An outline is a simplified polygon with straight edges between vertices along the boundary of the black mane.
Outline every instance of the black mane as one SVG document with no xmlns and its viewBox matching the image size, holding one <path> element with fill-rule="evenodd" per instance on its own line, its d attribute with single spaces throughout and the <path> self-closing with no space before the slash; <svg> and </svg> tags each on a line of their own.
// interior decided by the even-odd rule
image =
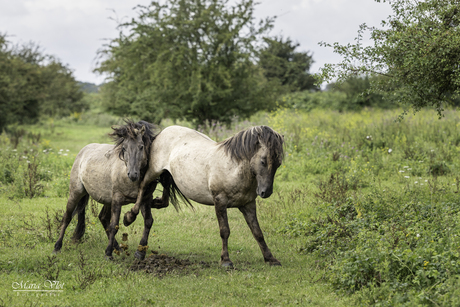
<svg viewBox="0 0 460 307">
<path fill-rule="evenodd" d="M 270 151 L 271 159 L 274 161 L 278 161 L 280 165 L 284 157 L 284 141 L 283 136 L 276 132 L 271 128 L 267 126 L 257 126 L 244 130 L 229 138 L 219 143 L 219 146 L 223 147 L 226 153 L 233 159 L 238 162 L 241 162 L 245 160 L 249 161 L 257 151 L 259 142 L 264 144 Z"/>
<path fill-rule="evenodd" d="M 150 148 L 157 135 L 153 133 L 154 125 L 142 120 L 136 123 L 131 120 L 126 119 L 123 121 L 127 124 L 120 126 L 112 126 L 113 132 L 108 135 L 115 143 L 115 150 L 118 152 L 119 158 L 123 160 L 123 152 L 121 149 L 122 144 L 126 138 L 135 139 L 137 138 L 137 134 L 134 130 L 139 130 L 145 127 L 145 131 L 142 138 L 146 152 L 150 152 Z"/>
</svg>

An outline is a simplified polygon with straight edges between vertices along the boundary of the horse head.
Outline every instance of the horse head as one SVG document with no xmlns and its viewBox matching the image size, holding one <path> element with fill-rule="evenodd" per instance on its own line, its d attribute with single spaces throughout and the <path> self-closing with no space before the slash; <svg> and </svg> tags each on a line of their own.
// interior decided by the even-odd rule
<svg viewBox="0 0 460 307">
<path fill-rule="evenodd" d="M 249 161 L 251 174 L 256 178 L 257 184 L 257 194 L 263 198 L 269 197 L 273 191 L 273 183 L 275 174 L 282 162 L 284 155 L 284 137 L 267 126 L 257 126 L 240 132 L 234 136 L 220 143 L 229 155 L 238 162 Z"/>
<path fill-rule="evenodd" d="M 282 136 L 267 126 L 254 127 L 257 136 L 257 140 L 255 143 L 256 149 L 250 160 L 251 170 L 255 176 L 257 183 L 256 193 L 263 198 L 268 198 L 273 192 L 273 187 L 274 177 L 278 168 L 281 165 L 284 153 L 283 148 L 284 140 Z"/>
<path fill-rule="evenodd" d="M 135 138 L 126 138 L 122 144 L 123 160 L 127 168 L 127 174 L 129 178 L 132 182 L 139 180 L 141 172 L 141 169 L 145 167 L 147 163 L 147 158 L 148 156 L 144 149 L 143 135 L 145 132 L 145 128 L 143 125 L 141 129 L 134 129 Z"/>
<path fill-rule="evenodd" d="M 116 140 L 116 147 L 119 151 L 119 158 L 125 163 L 127 170 L 127 174 L 130 180 L 134 182 L 140 179 L 142 171 L 148 164 L 149 151 L 150 145 L 153 140 L 154 136 L 151 134 L 149 124 L 145 122 L 134 123 L 130 121 L 126 121 L 127 125 L 121 126 L 116 128 L 112 127 L 114 131 L 110 136 Z"/>
</svg>

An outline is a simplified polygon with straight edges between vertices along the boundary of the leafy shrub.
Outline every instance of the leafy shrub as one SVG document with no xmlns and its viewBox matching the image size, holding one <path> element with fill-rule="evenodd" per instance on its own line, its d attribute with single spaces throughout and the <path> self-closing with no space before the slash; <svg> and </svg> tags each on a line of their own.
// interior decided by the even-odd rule
<svg viewBox="0 0 460 307">
<path fill-rule="evenodd" d="M 421 302 L 428 303 L 444 299 L 455 275 L 460 274 L 459 236 L 460 228 L 459 224 L 460 202 L 452 195 L 443 201 L 433 201 L 425 192 L 418 190 L 413 192 L 420 194 L 420 201 L 414 201 L 414 194 L 408 193 L 394 194 L 382 193 L 375 189 L 363 197 L 348 198 L 342 202 L 323 202 L 319 209 L 325 213 L 322 218 L 293 217 L 280 232 L 291 234 L 304 234 L 307 239 L 301 251 L 325 258 L 330 275 L 330 281 L 339 289 L 352 293 L 366 288 L 373 297 L 373 304 L 384 301 L 391 305 L 397 301 L 406 302 L 410 300 L 411 291 L 421 292 L 431 290 Z M 317 193 L 317 197 L 324 199 L 323 194 Z M 441 189 L 437 191 L 439 198 L 442 193 Z"/>
</svg>

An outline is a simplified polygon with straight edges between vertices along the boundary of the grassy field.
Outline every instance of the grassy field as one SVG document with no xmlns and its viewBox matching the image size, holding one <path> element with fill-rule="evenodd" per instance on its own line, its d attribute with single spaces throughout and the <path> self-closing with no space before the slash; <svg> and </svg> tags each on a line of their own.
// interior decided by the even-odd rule
<svg viewBox="0 0 460 307">
<path fill-rule="evenodd" d="M 178 213 L 172 207 L 153 211 L 155 221 L 149 241 L 149 252 L 182 260 L 189 260 L 190 264 L 167 273 L 153 274 L 129 269 L 135 261 L 133 255 L 141 236 L 143 222 L 141 218 L 129 227 L 122 226 L 116 238 L 128 232 L 128 251 L 109 262 L 103 258 L 107 239 L 97 218 L 101 205 L 91 201 L 87 209 L 87 230 L 81 243 L 72 243 L 70 238 L 76 223 L 72 222 L 67 231 L 62 252 L 55 257 L 51 254 L 66 201 L 69 172 L 76 154 L 84 145 L 94 142 L 109 142 L 110 127 L 59 122 L 48 125 L 22 127 L 31 137 L 24 134 L 16 149 L 11 135 L 0 135 L 0 306 L 51 306 L 148 305 L 185 306 L 298 305 L 331 306 L 374 305 L 382 306 L 455 305 L 460 298 L 458 277 L 460 273 L 459 249 L 460 205 L 458 199 L 459 183 L 460 119 L 455 111 L 448 111 L 445 118 L 439 121 L 434 113 L 424 111 L 399 123 L 395 121 L 399 111 L 365 111 L 357 113 L 318 112 L 298 113 L 286 109 L 270 114 L 261 114 L 247 122 L 234 123 L 231 129 L 212 124 L 199 129 L 219 140 L 253 124 L 267 124 L 285 135 L 286 159 L 276 175 L 274 193 L 268 200 L 258 200 L 259 220 L 269 246 L 283 267 L 271 267 L 265 264 L 256 242 L 238 210 L 229 210 L 230 237 L 228 250 L 236 269 L 227 271 L 219 266 L 221 241 L 213 208 L 195 204 L 195 212 L 185 207 Z M 13 290 L 43 290 L 59 287 L 60 292 L 22 292 Z M 60 282 L 52 285 L 47 280 Z"/>
</svg>

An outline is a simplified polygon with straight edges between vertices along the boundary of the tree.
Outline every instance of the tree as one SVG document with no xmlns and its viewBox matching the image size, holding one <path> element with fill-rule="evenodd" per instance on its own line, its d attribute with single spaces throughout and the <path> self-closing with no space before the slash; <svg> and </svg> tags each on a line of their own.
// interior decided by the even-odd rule
<svg viewBox="0 0 460 307">
<path fill-rule="evenodd" d="M 264 38 L 264 41 L 267 45 L 262 51 L 260 55 L 259 65 L 263 68 L 265 77 L 270 81 L 274 81 L 285 88 L 290 92 L 309 90 L 318 90 L 318 88 L 315 84 L 315 80 L 309 72 L 311 66 L 314 62 L 312 56 L 307 53 L 309 52 L 298 52 L 294 50 L 300 45 L 298 43 L 294 44 L 288 37 L 284 42 L 282 37 L 277 37 L 273 38 Z"/>
<path fill-rule="evenodd" d="M 253 0 L 244 0 L 233 6 L 228 5 L 229 0 L 172 0 L 163 5 L 153 0 L 149 6 L 138 6 L 139 16 L 131 21 L 120 25 L 121 30 L 118 38 L 113 40 L 99 53 L 101 60 L 96 72 L 108 74 L 109 82 L 101 89 L 107 109 L 118 115 L 127 116 L 138 116 L 153 122 L 159 122 L 162 118 L 185 119 L 198 124 L 208 121 L 216 120 L 228 123 L 234 116 L 247 117 L 257 111 L 274 107 L 276 94 L 266 82 L 261 69 L 256 65 L 258 50 L 257 42 L 259 37 L 272 27 L 272 19 L 267 19 L 256 25 L 253 16 L 254 4 Z"/>
<path fill-rule="evenodd" d="M 388 108 L 395 107 L 395 105 L 388 101 L 383 100 L 382 95 L 370 91 L 371 86 L 371 82 L 378 82 L 377 78 L 381 78 L 380 76 L 374 77 L 369 77 L 367 76 L 363 77 L 351 76 L 345 81 L 338 83 L 331 83 L 326 86 L 326 91 L 335 91 L 343 93 L 347 96 L 343 101 L 344 109 L 351 110 L 358 110 L 364 107 L 369 107 Z"/>
<path fill-rule="evenodd" d="M 343 61 L 337 65 L 329 64 L 325 65 L 319 77 L 319 82 L 336 79 L 340 82 L 352 75 L 358 76 L 367 75 L 381 75 L 371 85 L 371 90 L 377 93 L 387 94 L 385 99 L 393 99 L 400 104 L 412 107 L 415 112 L 426 106 L 434 107 L 441 117 L 445 106 L 452 103 L 460 97 L 460 0 L 427 0 L 423 1 L 401 0 L 389 1 L 394 13 L 386 21 L 382 21 L 382 29 L 361 25 L 355 44 L 340 45 L 336 42 L 332 45 L 322 42 L 321 45 L 333 47 L 335 52 L 343 56 Z M 371 40 L 375 43 L 371 46 L 364 46 L 362 41 L 365 31 L 369 31 Z"/>
<path fill-rule="evenodd" d="M 12 46 L 6 39 L 6 35 L 0 33 L 0 131 L 7 125 L 15 123 L 31 123 L 35 121 L 41 116 L 48 116 L 67 115 L 84 107 L 80 102 L 82 95 L 70 69 L 59 62 L 56 58 L 43 54 L 38 45 L 31 43 L 20 46 Z"/>
</svg>

